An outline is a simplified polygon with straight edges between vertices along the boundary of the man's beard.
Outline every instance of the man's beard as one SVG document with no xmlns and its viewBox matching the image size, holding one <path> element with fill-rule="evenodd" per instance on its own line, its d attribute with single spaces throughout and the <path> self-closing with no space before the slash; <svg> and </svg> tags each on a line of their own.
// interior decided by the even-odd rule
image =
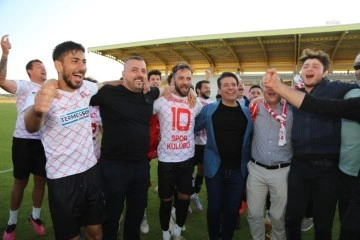
<svg viewBox="0 0 360 240">
<path fill-rule="evenodd" d="M 205 95 L 200 92 L 200 96 L 204 99 L 209 99 L 209 96 Z"/>
<path fill-rule="evenodd" d="M 179 86 L 175 84 L 175 89 L 181 97 L 185 97 L 188 96 L 190 89 L 189 87 L 188 91 L 184 94 L 184 92 L 183 94 Z"/>
<path fill-rule="evenodd" d="M 77 86 L 74 85 L 69 79 L 66 75 L 63 75 L 63 79 L 67 86 L 72 89 L 76 90 L 76 89 L 80 88 L 81 84 Z"/>
</svg>

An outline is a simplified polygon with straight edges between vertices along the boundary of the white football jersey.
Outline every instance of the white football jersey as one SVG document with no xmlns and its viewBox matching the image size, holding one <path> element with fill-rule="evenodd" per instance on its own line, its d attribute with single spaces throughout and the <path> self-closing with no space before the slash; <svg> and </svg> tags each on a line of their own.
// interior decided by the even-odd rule
<svg viewBox="0 0 360 240">
<path fill-rule="evenodd" d="M 89 107 L 89 103 L 92 96 L 97 93 L 98 89 L 96 84 L 86 81 L 84 81 L 81 87 L 73 92 L 69 92 L 58 90 L 61 97 L 60 99 L 54 99 L 51 109 L 46 115 L 44 125 L 40 130 L 41 139 L 43 144 L 47 160 L 46 165 L 46 169 L 47 177 L 51 179 L 56 179 L 84 172 L 96 164 L 97 160 L 94 153 L 94 147 L 92 137 L 92 131 Z M 27 106 L 33 105 L 34 101 L 34 93 L 31 98 L 29 97 L 27 101 Z"/>
<path fill-rule="evenodd" d="M 181 162 L 189 159 L 194 156 L 195 147 L 194 136 L 195 117 L 199 114 L 202 107 L 203 106 L 199 100 L 197 100 L 196 106 L 192 108 L 189 107 L 187 97 L 180 97 L 173 94 L 173 98 L 170 100 L 161 97 L 154 102 L 154 112 L 158 117 L 160 125 L 160 132 L 161 138 L 158 147 L 158 160 L 164 162 Z"/>
<path fill-rule="evenodd" d="M 16 107 L 18 112 L 17 117 L 15 128 L 13 135 L 14 137 L 28 139 L 40 139 L 40 135 L 39 132 L 31 133 L 28 132 L 25 127 L 24 120 L 24 114 L 23 109 L 26 103 L 26 100 L 29 94 L 33 94 L 35 93 L 40 89 L 41 85 L 38 84 L 31 81 L 21 80 L 14 80 L 17 86 L 15 94 L 14 94 L 16 98 Z"/>
</svg>

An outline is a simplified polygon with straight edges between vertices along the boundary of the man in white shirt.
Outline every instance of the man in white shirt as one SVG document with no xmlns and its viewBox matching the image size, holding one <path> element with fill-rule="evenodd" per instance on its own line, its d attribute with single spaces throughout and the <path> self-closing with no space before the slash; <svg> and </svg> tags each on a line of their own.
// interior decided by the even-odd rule
<svg viewBox="0 0 360 240">
<path fill-rule="evenodd" d="M 45 164 L 46 160 L 43 146 L 40 140 L 40 136 L 38 132 L 32 133 L 27 132 L 24 125 L 23 115 L 22 110 L 26 99 L 29 94 L 38 90 L 46 79 L 46 70 L 43 64 L 39 59 L 30 60 L 26 66 L 26 70 L 31 81 L 19 80 L 6 80 L 7 66 L 7 61 L 11 46 L 8 35 L 4 35 L 1 39 L 2 55 L 0 65 L 0 87 L 6 91 L 15 95 L 16 99 L 16 107 L 18 112 L 15 129 L 13 136 L 12 154 L 14 183 L 11 193 L 10 214 L 6 229 L 3 235 L 3 240 L 13 240 L 16 236 L 15 228 L 16 228 L 19 209 L 23 198 L 24 190 L 28 183 L 30 172 L 34 177 L 34 187 L 32 193 L 33 208 L 32 213 L 28 218 L 33 227 L 36 234 L 40 236 L 45 235 L 45 229 L 40 218 L 41 208 L 46 185 L 45 168 Z"/>
<path fill-rule="evenodd" d="M 46 166 L 46 172 L 48 184 L 49 206 L 55 232 L 56 239 L 79 239 L 80 227 L 84 226 L 85 235 L 92 239 L 102 239 L 102 230 L 101 226 L 104 213 L 104 202 L 102 193 L 100 176 L 94 151 L 92 136 L 91 120 L 89 112 L 89 105 L 90 99 L 102 85 L 83 80 L 87 70 L 84 47 L 80 44 L 68 40 L 56 46 L 53 52 L 53 58 L 58 75 L 58 81 L 50 81 L 44 84 L 37 94 L 29 95 L 25 108 L 25 127 L 30 132 L 39 131 L 47 159 Z"/>
</svg>

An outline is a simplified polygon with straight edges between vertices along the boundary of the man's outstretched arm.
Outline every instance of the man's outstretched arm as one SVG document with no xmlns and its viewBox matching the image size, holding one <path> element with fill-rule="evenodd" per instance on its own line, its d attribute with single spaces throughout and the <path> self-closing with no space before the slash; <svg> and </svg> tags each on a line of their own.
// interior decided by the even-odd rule
<svg viewBox="0 0 360 240">
<path fill-rule="evenodd" d="M 342 99 L 333 99 L 321 98 L 313 96 L 304 92 L 299 91 L 281 82 L 279 77 L 275 69 L 268 69 L 263 78 L 263 83 L 265 87 L 271 88 L 278 93 L 285 99 L 293 106 L 301 110 L 317 114 L 329 116 L 334 117 L 344 118 L 352 120 L 360 121 L 360 97 L 357 97 L 344 100 Z"/>
</svg>

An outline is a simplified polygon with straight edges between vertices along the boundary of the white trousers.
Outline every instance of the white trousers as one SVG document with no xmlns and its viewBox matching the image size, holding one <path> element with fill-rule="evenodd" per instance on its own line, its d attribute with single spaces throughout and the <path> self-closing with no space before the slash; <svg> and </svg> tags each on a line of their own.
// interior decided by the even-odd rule
<svg viewBox="0 0 360 240">
<path fill-rule="evenodd" d="M 270 191 L 270 196 L 271 206 L 269 211 L 272 224 L 272 240 L 286 240 L 285 229 L 285 211 L 287 200 L 287 182 L 290 166 L 278 169 L 270 170 L 264 168 L 250 161 L 248 164 L 248 170 L 249 174 L 247 180 L 246 187 L 248 222 L 253 240 L 265 240 L 264 209 L 267 195 Z"/>
</svg>

